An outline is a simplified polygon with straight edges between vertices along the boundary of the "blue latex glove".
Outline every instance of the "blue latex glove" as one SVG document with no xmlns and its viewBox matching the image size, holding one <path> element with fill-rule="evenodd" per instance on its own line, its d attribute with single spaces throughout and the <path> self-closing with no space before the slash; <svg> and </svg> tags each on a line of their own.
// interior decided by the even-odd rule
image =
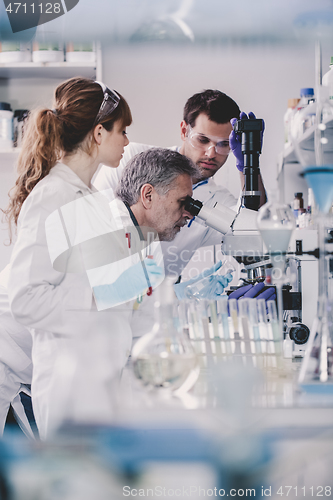
<svg viewBox="0 0 333 500">
<path fill-rule="evenodd" d="M 270 300 L 274 300 L 276 298 L 275 289 L 274 287 L 270 287 L 262 292 L 265 287 L 264 282 L 260 282 L 253 285 L 248 285 L 241 287 L 234 291 L 229 295 L 228 299 L 239 299 L 248 298 L 265 299 L 266 301 Z"/>
<path fill-rule="evenodd" d="M 144 294 L 149 286 L 143 266 L 142 262 L 140 261 L 123 272 L 114 283 L 93 287 L 93 292 L 98 310 L 106 309 L 126 302 L 133 299 L 142 294 Z M 156 264 L 155 260 L 147 258 L 143 260 L 149 278 L 150 284 L 153 288 L 164 276 L 164 270 Z"/>
<path fill-rule="evenodd" d="M 196 283 L 196 282 L 205 278 L 213 274 L 221 267 L 222 263 L 223 262 L 219 261 L 217 263 L 210 268 L 204 271 L 198 275 L 196 277 L 186 281 L 175 284 L 174 285 L 174 290 L 178 299 L 181 300 L 186 298 L 185 292 L 187 287 L 192 284 Z"/>
<path fill-rule="evenodd" d="M 244 165 L 244 157 L 241 148 L 241 135 L 238 134 L 237 135 L 233 129 L 230 134 L 229 139 L 230 147 L 236 159 L 236 166 L 239 171 L 243 173 Z M 248 116 L 245 112 L 240 112 L 240 119 L 257 119 L 253 112 L 249 112 Z M 238 119 L 233 117 L 230 121 L 233 127 Z M 265 128 L 265 124 L 263 120 L 263 129 L 261 137 L 261 145 L 263 140 L 263 133 Z"/>
</svg>

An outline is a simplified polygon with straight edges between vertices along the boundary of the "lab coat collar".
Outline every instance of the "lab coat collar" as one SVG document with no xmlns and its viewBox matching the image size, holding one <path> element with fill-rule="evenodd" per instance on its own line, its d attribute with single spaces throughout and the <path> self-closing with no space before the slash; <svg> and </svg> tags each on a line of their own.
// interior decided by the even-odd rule
<svg viewBox="0 0 333 500">
<path fill-rule="evenodd" d="M 74 171 L 65 164 L 61 162 L 57 162 L 53 168 L 50 171 L 49 175 L 59 177 L 65 181 L 74 189 L 76 193 L 81 193 L 84 195 L 94 193 L 98 191 L 94 186 L 88 187 L 77 175 Z"/>
<path fill-rule="evenodd" d="M 216 184 L 214 180 L 214 177 L 210 177 L 210 178 L 203 180 L 193 185 L 193 190 L 200 186 L 207 184 L 210 190 L 216 188 Z"/>
</svg>

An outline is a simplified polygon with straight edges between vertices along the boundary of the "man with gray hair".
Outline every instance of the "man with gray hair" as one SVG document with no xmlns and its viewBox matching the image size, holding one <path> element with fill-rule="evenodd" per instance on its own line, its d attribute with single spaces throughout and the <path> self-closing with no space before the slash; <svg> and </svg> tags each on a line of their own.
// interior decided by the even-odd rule
<svg viewBox="0 0 333 500">
<path fill-rule="evenodd" d="M 116 192 L 117 196 L 124 202 L 128 209 L 133 222 L 145 231 L 145 228 L 152 228 L 158 233 L 160 241 L 171 241 L 192 216 L 184 208 L 186 197 L 192 195 L 192 179 L 198 175 L 198 170 L 194 163 L 188 158 L 175 151 L 159 148 L 154 148 L 142 152 L 132 158 L 125 168 Z"/>
</svg>

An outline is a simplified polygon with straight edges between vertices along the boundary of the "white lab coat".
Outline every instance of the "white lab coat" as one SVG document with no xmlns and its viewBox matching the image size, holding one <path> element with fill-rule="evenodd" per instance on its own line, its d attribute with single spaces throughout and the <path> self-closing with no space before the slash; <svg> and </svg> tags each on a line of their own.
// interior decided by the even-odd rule
<svg viewBox="0 0 333 500">
<path fill-rule="evenodd" d="M 130 325 L 133 304 L 129 303 L 103 311 L 97 311 L 86 272 L 68 273 L 56 271 L 52 265 L 46 241 L 45 222 L 49 215 L 59 208 L 80 197 L 90 194 L 95 191 L 90 189 L 66 165 L 59 163 L 38 183 L 23 204 L 18 222 L 18 235 L 12 254 L 8 284 L 9 305 L 15 320 L 29 330 L 33 338 L 32 357 L 33 364 L 32 395 L 35 417 L 41 438 L 45 439 L 64 420 L 79 422 L 110 422 L 114 413 L 113 389 L 115 382 L 126 362 L 131 346 L 132 337 Z"/>
<path fill-rule="evenodd" d="M 6 419 L 10 404 L 12 404 L 15 412 L 21 414 L 20 418 L 25 431 L 32 437 L 32 433 L 20 401 L 19 393 L 22 391 L 29 393 L 27 386 L 31 384 L 32 372 L 31 350 L 32 346 L 32 337 L 28 330 L 16 322 L 11 313 L 8 301 L 7 284 L 9 265 L 0 274 L 0 436 L 2 435 Z"/>
<path fill-rule="evenodd" d="M 172 242 L 161 242 L 164 258 L 165 274 L 179 276 L 198 248 L 205 246 L 221 244 L 222 238 L 221 233 L 209 227 L 202 221 L 196 218 L 183 228 Z M 216 202 L 222 204 L 229 208 L 237 210 L 237 199 L 226 188 L 217 185 L 212 177 L 206 181 L 200 182 L 193 187 L 193 198 L 197 199 L 204 203 L 208 208 L 212 208 Z M 130 143 L 126 148 L 118 169 L 110 169 L 105 166 L 101 167 L 94 181 L 94 186 L 99 190 L 111 189 L 115 191 L 121 177 L 124 168 L 131 158 L 137 154 L 152 147 L 147 145 L 135 143 Z M 178 150 L 178 147 L 172 147 L 171 150 Z"/>
</svg>

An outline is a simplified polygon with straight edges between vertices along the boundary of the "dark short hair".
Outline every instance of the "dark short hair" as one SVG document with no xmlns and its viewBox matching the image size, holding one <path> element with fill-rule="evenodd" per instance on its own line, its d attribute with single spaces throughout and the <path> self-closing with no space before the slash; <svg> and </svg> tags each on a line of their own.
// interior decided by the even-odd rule
<svg viewBox="0 0 333 500">
<path fill-rule="evenodd" d="M 179 175 L 187 174 L 192 178 L 198 178 L 200 175 L 196 166 L 188 157 L 170 149 L 157 148 L 153 148 L 144 151 L 133 157 L 126 166 L 124 170 L 116 191 L 116 195 L 123 201 L 128 203 L 131 206 L 139 200 L 141 189 L 144 184 L 151 184 L 157 191 L 162 196 L 166 195 L 168 191 L 174 188 L 175 181 Z"/>
<path fill-rule="evenodd" d="M 220 124 L 229 122 L 233 118 L 239 118 L 240 110 L 236 102 L 227 95 L 217 90 L 208 89 L 194 95 L 187 100 L 184 109 L 183 118 L 187 124 L 194 128 L 195 122 L 199 114 L 203 113 L 207 115 L 210 120 Z"/>
</svg>

